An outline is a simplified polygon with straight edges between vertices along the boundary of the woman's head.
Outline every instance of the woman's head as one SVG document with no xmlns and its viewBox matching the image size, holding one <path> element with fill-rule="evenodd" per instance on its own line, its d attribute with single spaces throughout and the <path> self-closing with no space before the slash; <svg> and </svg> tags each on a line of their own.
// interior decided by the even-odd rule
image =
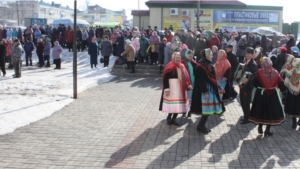
<svg viewBox="0 0 300 169">
<path fill-rule="evenodd" d="M 186 58 L 191 61 L 193 58 L 193 52 L 191 50 L 187 50 L 186 53 Z"/>
<path fill-rule="evenodd" d="M 272 71 L 272 67 L 273 63 L 272 62 L 269 58 L 265 57 L 262 62 L 261 65 L 264 70 L 269 73 L 273 72 Z"/>
<path fill-rule="evenodd" d="M 213 47 L 212 45 L 212 52 L 215 53 L 218 51 L 218 47 L 214 45 Z"/>
<path fill-rule="evenodd" d="M 98 38 L 93 37 L 92 40 L 93 43 L 95 43 L 97 39 Z"/>
<path fill-rule="evenodd" d="M 207 48 L 203 50 L 202 49 L 200 56 L 201 54 L 201 58 L 206 59 L 210 61 L 212 61 L 212 56 L 213 58 L 212 51 L 212 50 L 208 48 Z"/>
<path fill-rule="evenodd" d="M 104 37 L 104 41 L 108 41 L 109 39 L 109 38 L 106 34 Z"/>
<path fill-rule="evenodd" d="M 226 52 L 222 49 L 218 51 L 218 58 L 226 57 Z"/>
<path fill-rule="evenodd" d="M 153 33 L 152 31 L 152 36 L 157 36 L 157 32 L 155 30 Z"/>
<path fill-rule="evenodd" d="M 59 46 L 59 42 L 57 41 L 55 41 L 54 44 L 54 46 Z"/>
<path fill-rule="evenodd" d="M 181 61 L 181 56 L 179 52 L 174 52 L 172 56 L 172 61 L 176 63 L 177 64 L 179 64 Z"/>
</svg>

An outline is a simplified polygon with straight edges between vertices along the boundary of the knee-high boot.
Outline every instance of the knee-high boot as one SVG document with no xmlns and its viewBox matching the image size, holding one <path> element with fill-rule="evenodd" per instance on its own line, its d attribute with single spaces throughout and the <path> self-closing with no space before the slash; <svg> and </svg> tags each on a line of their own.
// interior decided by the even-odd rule
<svg viewBox="0 0 300 169">
<path fill-rule="evenodd" d="M 180 124 L 176 122 L 176 119 L 178 115 L 177 113 L 174 113 L 172 118 L 171 123 L 172 124 L 176 126 L 180 126 Z"/>
<path fill-rule="evenodd" d="M 171 118 L 172 114 L 170 113 L 169 113 L 166 120 L 167 120 L 167 124 L 170 125 L 171 125 Z"/>
<path fill-rule="evenodd" d="M 264 125 L 260 124 L 258 126 L 258 132 L 259 134 L 263 134 L 263 126 Z"/>
<path fill-rule="evenodd" d="M 205 125 L 208 118 L 208 116 L 206 115 L 202 115 L 202 116 L 198 124 L 197 129 L 197 130 L 206 134 L 210 132 L 211 130 L 206 128 Z"/>
</svg>

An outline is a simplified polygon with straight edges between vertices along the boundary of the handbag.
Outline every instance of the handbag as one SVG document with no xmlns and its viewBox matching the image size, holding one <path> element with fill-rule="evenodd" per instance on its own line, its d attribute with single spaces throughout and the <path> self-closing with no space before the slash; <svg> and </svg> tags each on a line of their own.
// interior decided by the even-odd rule
<svg viewBox="0 0 300 169">
<path fill-rule="evenodd" d="M 234 78 L 237 82 L 239 82 L 242 76 L 243 68 L 244 65 L 240 63 L 239 64 L 236 70 L 235 69 Z"/>
<path fill-rule="evenodd" d="M 104 58 L 102 56 L 100 59 L 100 63 L 104 63 Z"/>
<path fill-rule="evenodd" d="M 154 53 L 155 51 L 155 46 L 153 45 L 151 45 L 151 52 Z"/>
</svg>

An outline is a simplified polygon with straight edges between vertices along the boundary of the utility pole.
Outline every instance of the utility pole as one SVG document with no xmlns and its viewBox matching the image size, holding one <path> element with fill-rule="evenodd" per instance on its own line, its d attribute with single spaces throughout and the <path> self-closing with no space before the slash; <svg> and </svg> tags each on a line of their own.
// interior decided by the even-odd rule
<svg viewBox="0 0 300 169">
<path fill-rule="evenodd" d="M 16 1 L 17 13 L 18 23 L 18 27 L 20 24 L 19 11 L 19 7 L 18 2 L 20 1 Z"/>
<path fill-rule="evenodd" d="M 73 28 L 74 30 L 74 34 L 73 51 L 73 98 L 76 99 L 77 99 L 77 49 L 76 42 L 75 44 L 77 38 L 76 33 L 77 35 L 76 31 L 77 23 L 77 0 L 74 0 L 74 24 Z"/>
<path fill-rule="evenodd" d="M 200 29 L 200 15 L 199 17 L 200 11 L 200 0 L 198 0 L 197 5 L 197 29 L 199 27 Z"/>
<path fill-rule="evenodd" d="M 140 10 L 140 0 L 138 0 L 138 10 Z"/>
</svg>

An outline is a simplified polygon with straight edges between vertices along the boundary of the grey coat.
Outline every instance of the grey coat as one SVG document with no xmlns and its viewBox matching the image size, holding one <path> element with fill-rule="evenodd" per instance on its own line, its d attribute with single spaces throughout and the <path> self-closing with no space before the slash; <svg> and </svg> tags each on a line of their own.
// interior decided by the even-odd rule
<svg viewBox="0 0 300 169">
<path fill-rule="evenodd" d="M 246 40 L 241 38 L 238 42 L 237 46 L 238 50 L 237 49 L 238 53 L 238 56 L 245 56 L 246 54 L 246 49 L 247 45 Z"/>
<path fill-rule="evenodd" d="M 172 52 L 171 48 L 170 48 L 166 46 L 164 49 L 164 57 L 165 55 L 164 60 L 164 65 L 167 65 L 171 60 L 172 54 Z"/>
<path fill-rule="evenodd" d="M 22 60 L 22 55 L 24 52 L 24 51 L 21 45 L 17 45 L 19 46 L 13 46 L 11 51 L 12 55 L 11 58 L 12 56 L 12 61 L 14 62 L 15 61 L 16 62 Z"/>
<path fill-rule="evenodd" d="M 101 45 L 101 55 L 104 56 L 110 56 L 112 52 L 112 43 L 109 41 L 103 41 Z"/>
<path fill-rule="evenodd" d="M 62 47 L 59 45 L 55 46 L 54 46 L 52 51 L 52 55 L 53 59 L 61 59 L 61 54 L 63 51 Z"/>
</svg>

